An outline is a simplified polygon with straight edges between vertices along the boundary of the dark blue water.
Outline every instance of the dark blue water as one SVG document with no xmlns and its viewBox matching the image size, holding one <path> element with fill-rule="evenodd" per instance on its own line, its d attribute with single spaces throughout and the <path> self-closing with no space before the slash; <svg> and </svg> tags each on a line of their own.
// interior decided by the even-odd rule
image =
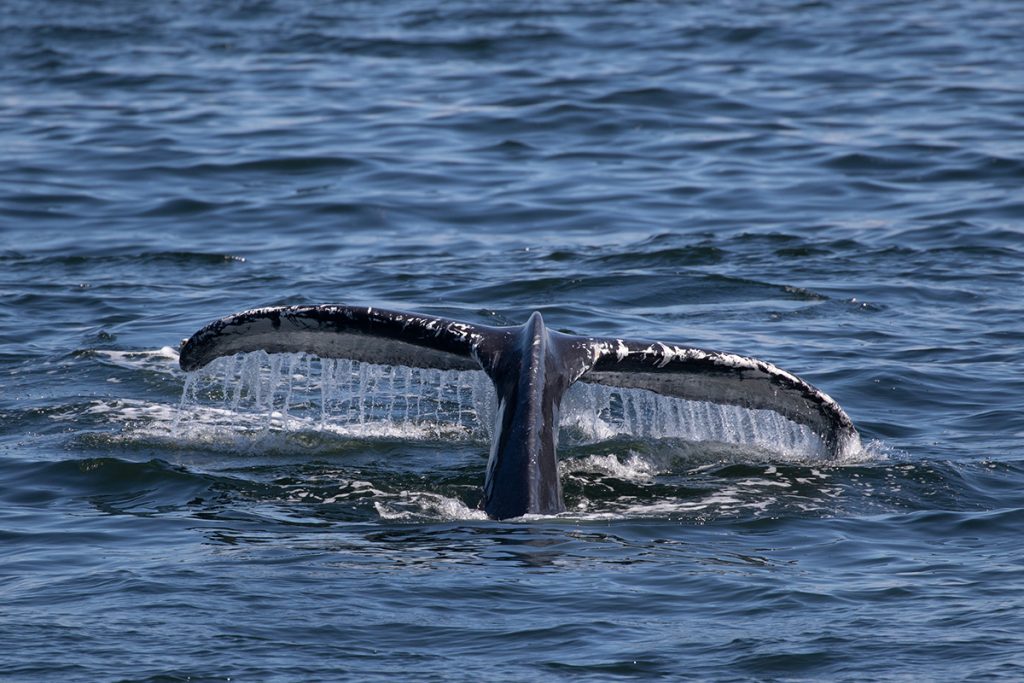
<svg viewBox="0 0 1024 683">
<path fill-rule="evenodd" d="M 1024 13 L 1016 2 L 434 3 L 325 3 L 294 0 L 140 3 L 6 0 L 0 7 L 0 680 L 114 681 L 555 680 L 1021 680 L 1024 676 L 1024 169 Z M 177 342 L 213 318 L 254 306 L 321 302 L 387 306 L 493 324 L 521 322 L 536 309 L 553 328 L 588 334 L 659 338 L 765 358 L 813 382 L 845 406 L 869 447 L 852 461 L 752 457 L 668 438 L 587 439 L 561 449 L 569 515 L 507 522 L 486 521 L 476 509 L 487 453 L 485 439 L 414 432 L 357 434 L 325 428 L 244 430 L 255 418 L 200 401 L 182 427 Z"/>
</svg>

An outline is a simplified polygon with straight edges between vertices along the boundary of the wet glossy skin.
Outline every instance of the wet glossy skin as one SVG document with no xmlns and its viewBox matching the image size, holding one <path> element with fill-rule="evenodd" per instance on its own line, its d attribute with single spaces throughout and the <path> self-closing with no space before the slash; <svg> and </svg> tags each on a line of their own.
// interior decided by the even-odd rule
<svg viewBox="0 0 1024 683">
<path fill-rule="evenodd" d="M 488 372 L 496 386 L 499 403 L 484 492 L 484 508 L 491 518 L 501 519 L 529 514 L 554 514 L 565 510 L 556 457 L 560 402 L 570 382 L 562 356 L 556 352 L 558 343 L 548 332 L 539 313 L 534 313 Z"/>
</svg>

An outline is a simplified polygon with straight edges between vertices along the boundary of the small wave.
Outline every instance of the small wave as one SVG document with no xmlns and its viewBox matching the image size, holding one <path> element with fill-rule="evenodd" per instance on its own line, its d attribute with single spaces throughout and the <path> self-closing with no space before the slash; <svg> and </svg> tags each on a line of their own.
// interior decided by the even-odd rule
<svg viewBox="0 0 1024 683">
<path fill-rule="evenodd" d="M 836 155 L 824 161 L 822 165 L 828 168 L 842 171 L 855 172 L 876 173 L 892 171 L 919 171 L 928 167 L 928 162 L 910 157 L 891 154 L 860 152 L 850 152 Z"/>
<path fill-rule="evenodd" d="M 432 521 L 487 520 L 487 515 L 483 510 L 471 508 L 460 500 L 433 493 L 404 491 L 389 500 L 374 502 L 374 507 L 382 520 L 389 521 Z"/>
<path fill-rule="evenodd" d="M 139 173 L 180 175 L 187 177 L 214 177 L 227 176 L 236 177 L 240 174 L 254 174 L 265 173 L 275 175 L 300 175 L 347 171 L 364 163 L 357 159 L 340 156 L 311 156 L 289 156 L 271 157 L 222 163 L 199 163 L 188 165 L 174 165 L 154 166 L 138 169 Z M 233 137 L 249 137 L 266 131 L 246 131 L 239 133 L 234 133 Z"/>
<path fill-rule="evenodd" d="M 192 198 L 175 198 L 163 202 L 140 213 L 140 217 L 165 217 L 188 216 L 214 212 L 227 207 L 228 204 L 210 202 Z"/>
<path fill-rule="evenodd" d="M 607 267 L 626 268 L 654 268 L 671 267 L 675 268 L 708 265 L 719 263 L 725 258 L 726 254 L 723 250 L 717 247 L 708 245 L 689 245 L 685 246 L 642 250 L 632 250 L 609 254 L 604 254 L 597 256 L 593 260 Z"/>
<path fill-rule="evenodd" d="M 130 351 L 103 349 L 85 349 L 74 352 L 76 357 L 90 357 L 98 359 L 103 364 L 131 370 L 143 370 L 173 375 L 181 374 L 178 368 L 178 351 L 171 347 L 165 346 L 158 349 L 148 350 Z"/>
<path fill-rule="evenodd" d="M 245 263 L 246 257 L 230 254 L 181 251 L 161 251 L 134 253 L 107 253 L 87 255 L 78 254 L 72 255 L 61 254 L 36 256 L 14 251 L 0 252 L 0 262 L 6 262 L 14 265 L 49 266 L 90 266 L 101 267 L 107 265 L 126 265 L 131 266 L 154 265 L 186 266 L 191 264 L 206 266 L 224 264 Z"/>
</svg>

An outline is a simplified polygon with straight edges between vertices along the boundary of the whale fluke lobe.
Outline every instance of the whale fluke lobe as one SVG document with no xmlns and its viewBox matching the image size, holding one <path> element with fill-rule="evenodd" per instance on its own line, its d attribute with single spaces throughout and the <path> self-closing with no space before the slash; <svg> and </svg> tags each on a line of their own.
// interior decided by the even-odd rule
<svg viewBox="0 0 1024 683">
<path fill-rule="evenodd" d="M 261 350 L 268 352 L 305 352 L 325 358 L 342 358 L 380 364 L 403 365 L 413 367 L 462 370 L 480 370 L 480 364 L 474 359 L 474 350 L 480 343 L 484 329 L 494 329 L 441 318 L 362 307 L 334 305 L 260 308 L 241 312 L 213 322 L 197 332 L 182 345 L 179 364 L 183 370 L 193 371 L 222 356 Z"/>
<path fill-rule="evenodd" d="M 800 378 L 765 361 L 731 354 L 677 346 L 665 343 L 614 339 L 590 339 L 597 357 L 584 379 L 588 382 L 623 388 L 638 388 L 669 396 L 695 401 L 703 401 L 755 410 L 771 410 L 794 422 L 808 427 L 820 437 L 827 450 L 835 457 L 858 445 L 859 437 L 853 423 L 836 401 Z"/>
<path fill-rule="evenodd" d="M 529 514 L 554 514 L 565 510 L 556 457 L 560 405 L 567 390 L 576 380 L 626 389 L 641 389 L 667 396 L 758 410 L 770 410 L 815 432 L 831 455 L 838 458 L 859 444 L 859 436 L 850 418 L 834 400 L 803 380 L 767 362 L 736 355 L 655 342 L 570 335 L 547 329 L 539 312 L 521 326 L 496 327 L 410 313 L 344 305 L 319 305 L 253 309 L 211 322 L 182 344 L 179 362 L 183 370 L 195 371 L 218 357 L 252 351 L 309 353 L 324 358 L 340 358 L 378 364 L 453 370 L 484 370 L 495 386 L 498 405 L 484 487 L 483 507 L 491 518 L 503 519 Z"/>
</svg>

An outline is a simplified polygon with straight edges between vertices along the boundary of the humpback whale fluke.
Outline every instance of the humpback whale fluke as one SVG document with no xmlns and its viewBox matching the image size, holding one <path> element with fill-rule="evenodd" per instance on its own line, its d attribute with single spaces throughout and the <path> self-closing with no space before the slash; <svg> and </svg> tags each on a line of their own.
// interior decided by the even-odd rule
<svg viewBox="0 0 1024 683">
<path fill-rule="evenodd" d="M 305 352 L 325 358 L 341 358 L 372 363 L 447 370 L 482 370 L 492 379 L 499 402 L 484 487 L 483 506 L 488 515 L 499 520 L 529 513 L 552 514 L 565 511 L 556 457 L 560 402 L 568 388 L 578 380 L 615 387 L 641 389 L 678 398 L 773 411 L 815 432 L 832 455 L 839 457 L 860 442 L 850 418 L 832 398 L 801 379 L 763 360 L 657 342 L 569 335 L 548 329 L 537 311 L 521 326 L 496 327 L 395 311 L 337 305 L 256 308 L 212 322 L 183 343 L 179 361 L 183 370 L 194 371 L 220 356 L 260 350 L 271 352 Z"/>
</svg>

